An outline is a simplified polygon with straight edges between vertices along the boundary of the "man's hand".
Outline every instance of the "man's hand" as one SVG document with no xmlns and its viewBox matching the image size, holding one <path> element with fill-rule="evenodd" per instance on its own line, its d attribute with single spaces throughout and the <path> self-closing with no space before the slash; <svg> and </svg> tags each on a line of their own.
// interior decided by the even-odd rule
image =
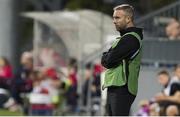
<svg viewBox="0 0 180 117">
<path fill-rule="evenodd" d="M 155 99 L 157 102 L 162 101 L 166 99 L 166 95 L 165 95 L 162 93 L 158 93 L 155 97 Z"/>
</svg>

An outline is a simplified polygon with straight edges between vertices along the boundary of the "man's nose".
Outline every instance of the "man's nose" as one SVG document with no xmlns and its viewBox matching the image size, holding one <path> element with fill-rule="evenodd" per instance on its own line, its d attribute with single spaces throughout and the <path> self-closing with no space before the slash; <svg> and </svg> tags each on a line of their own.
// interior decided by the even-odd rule
<svg viewBox="0 0 180 117">
<path fill-rule="evenodd" d="M 117 21 L 113 20 L 113 23 L 116 24 L 116 22 Z"/>
</svg>

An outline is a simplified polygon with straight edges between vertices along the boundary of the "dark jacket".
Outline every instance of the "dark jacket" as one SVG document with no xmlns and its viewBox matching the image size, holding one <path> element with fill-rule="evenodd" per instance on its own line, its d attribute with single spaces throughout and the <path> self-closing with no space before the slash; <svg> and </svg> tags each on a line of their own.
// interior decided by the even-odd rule
<svg viewBox="0 0 180 117">
<path fill-rule="evenodd" d="M 101 63 L 104 67 L 108 69 L 117 67 L 121 63 L 123 59 L 127 59 L 131 57 L 140 47 L 139 41 L 132 35 L 125 35 L 119 42 L 116 47 L 112 49 L 111 47 L 108 51 L 109 52 L 104 52 L 102 57 L 101 59 Z M 130 27 L 120 32 L 121 37 L 122 36 L 127 33 L 130 32 L 136 32 L 141 38 L 142 39 L 143 37 L 142 30 L 143 29 L 134 27 Z"/>
</svg>

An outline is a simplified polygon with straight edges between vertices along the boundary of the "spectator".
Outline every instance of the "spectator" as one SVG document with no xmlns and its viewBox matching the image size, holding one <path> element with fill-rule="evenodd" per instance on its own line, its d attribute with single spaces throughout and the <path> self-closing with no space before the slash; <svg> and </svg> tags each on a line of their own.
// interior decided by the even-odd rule
<svg viewBox="0 0 180 117">
<path fill-rule="evenodd" d="M 94 63 L 93 74 L 93 78 L 94 76 L 92 87 L 94 87 L 93 90 L 94 88 L 93 92 L 93 96 L 95 96 L 100 97 L 101 95 L 101 91 L 100 80 L 100 76 L 103 70 L 103 68 L 101 64 L 96 63 L 95 65 Z"/>
<path fill-rule="evenodd" d="M 92 63 L 88 63 L 86 66 L 85 70 L 84 79 L 85 77 L 84 81 L 85 80 L 82 87 L 83 94 L 82 92 L 83 101 L 83 105 L 86 106 L 87 106 L 88 92 L 89 90 L 90 92 L 89 85 L 90 78 L 92 78 L 92 71 L 91 66 L 92 68 Z"/>
<path fill-rule="evenodd" d="M 152 103 L 149 107 L 149 116 L 159 116 L 160 114 L 160 108 L 158 103 Z"/>
<path fill-rule="evenodd" d="M 172 95 L 176 93 L 176 91 L 180 91 L 180 65 L 176 65 L 174 72 L 174 76 L 172 78 L 171 83 L 170 81 L 171 86 L 171 90 L 170 95 Z"/>
<path fill-rule="evenodd" d="M 68 80 L 70 81 L 70 85 L 66 93 L 67 101 L 67 106 L 69 107 L 69 111 L 72 112 L 76 112 L 77 106 L 77 60 L 74 58 L 70 58 L 70 60 L 68 66 Z"/>
<path fill-rule="evenodd" d="M 30 102 L 31 106 L 30 110 L 30 115 L 41 116 L 51 116 L 53 115 L 53 111 L 55 106 L 54 105 L 54 100 L 53 100 L 55 96 L 58 96 L 58 91 L 57 86 L 58 81 L 57 78 L 54 77 L 55 74 L 52 71 L 52 69 L 48 69 L 48 70 L 37 72 L 36 80 L 34 82 L 33 89 L 30 95 Z M 55 85 L 54 82 L 55 81 L 57 82 Z"/>
<path fill-rule="evenodd" d="M 8 107 L 7 108 L 11 105 L 9 102 L 9 93 L 11 93 L 11 88 L 13 76 L 13 73 L 12 68 L 8 60 L 6 59 L 8 58 L 2 57 L 0 59 L 0 108 Z"/>
<path fill-rule="evenodd" d="M 158 75 L 158 79 L 159 83 L 163 85 L 164 87 L 163 92 L 161 93 L 157 95 L 156 96 L 157 99 L 158 97 L 158 95 L 161 96 L 163 95 L 166 96 L 171 96 L 175 94 L 177 92 L 175 91 L 180 91 L 180 66 L 177 65 L 174 72 L 174 76 L 170 79 L 170 76 L 168 72 L 164 70 L 159 72 Z"/>
<path fill-rule="evenodd" d="M 174 75 L 171 79 L 169 73 L 165 70 L 160 71 L 158 74 L 158 81 L 163 87 L 163 91 L 155 95 L 156 96 L 149 101 L 149 106 L 145 106 L 148 108 L 145 108 L 141 107 L 137 114 L 137 115 L 141 115 L 145 114 L 147 115 L 146 111 L 145 110 L 149 109 L 149 115 L 152 116 L 163 116 L 168 115 L 172 116 L 179 115 L 180 109 L 180 65 L 175 66 Z"/>
<path fill-rule="evenodd" d="M 157 101 L 164 111 L 171 105 L 176 105 L 179 111 L 180 109 L 180 67 L 178 64 L 175 68 L 174 75 L 171 79 L 168 85 L 169 85 L 168 94 L 170 95 L 166 95 L 162 93 L 161 93 L 155 96 L 155 100 Z M 165 112 L 162 113 L 165 114 Z"/>
<path fill-rule="evenodd" d="M 8 89 L 10 92 L 10 88 L 12 83 L 13 74 L 12 67 L 9 62 L 5 57 L 1 57 L 0 60 L 0 87 L 3 88 Z"/>
<path fill-rule="evenodd" d="M 0 77 L 7 78 L 12 78 L 13 76 L 12 67 L 7 59 L 8 58 L 2 57 L 0 59 Z"/>
<path fill-rule="evenodd" d="M 24 106 L 23 97 L 22 99 L 21 94 L 27 93 L 31 92 L 32 88 L 32 79 L 30 79 L 30 75 L 33 71 L 33 57 L 31 52 L 24 52 L 21 57 L 21 65 L 20 67 L 15 74 L 15 77 L 13 81 L 13 89 L 12 91 L 13 95 L 12 95 L 14 100 L 15 98 L 15 103 L 19 105 Z M 24 107 L 25 111 L 24 109 L 25 114 L 27 114 L 27 107 Z"/>
<path fill-rule="evenodd" d="M 166 28 L 166 35 L 168 36 L 169 40 L 174 40 L 178 39 L 179 41 L 180 37 L 180 25 L 179 21 L 174 18 L 168 23 L 168 24 Z"/>
<path fill-rule="evenodd" d="M 141 101 L 140 101 L 139 105 L 140 107 L 136 115 L 139 116 L 148 116 L 150 112 L 149 113 L 150 109 L 149 108 L 150 104 L 148 100 L 143 100 Z"/>
<path fill-rule="evenodd" d="M 163 86 L 163 90 L 162 91 L 165 95 L 169 95 L 170 91 L 170 86 L 168 85 L 170 80 L 170 76 L 168 72 L 165 70 L 163 70 L 159 72 L 158 75 L 158 82 Z"/>
</svg>

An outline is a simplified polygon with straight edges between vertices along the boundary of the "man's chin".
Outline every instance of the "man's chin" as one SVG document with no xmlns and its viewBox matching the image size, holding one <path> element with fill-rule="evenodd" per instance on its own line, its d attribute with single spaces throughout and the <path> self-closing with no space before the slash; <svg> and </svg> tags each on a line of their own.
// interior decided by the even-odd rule
<svg viewBox="0 0 180 117">
<path fill-rule="evenodd" d="M 116 30 L 119 31 L 119 29 L 120 28 L 116 27 Z"/>
<path fill-rule="evenodd" d="M 118 31 L 120 31 L 120 29 L 118 28 L 115 29 Z"/>
</svg>

